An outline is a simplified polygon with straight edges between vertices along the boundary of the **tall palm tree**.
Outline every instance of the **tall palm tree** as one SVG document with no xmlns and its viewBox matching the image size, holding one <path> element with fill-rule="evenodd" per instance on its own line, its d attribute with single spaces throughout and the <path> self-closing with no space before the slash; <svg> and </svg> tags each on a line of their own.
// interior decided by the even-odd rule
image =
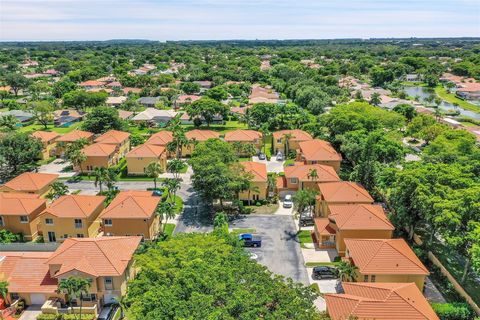
<svg viewBox="0 0 480 320">
<path fill-rule="evenodd" d="M 87 156 L 81 151 L 83 150 L 78 149 L 68 153 L 67 158 L 73 165 L 74 167 L 78 167 L 80 169 L 80 173 L 84 174 L 83 173 L 82 163 L 87 159 Z"/>
<path fill-rule="evenodd" d="M 247 188 L 248 194 L 248 199 L 250 205 L 251 203 L 251 199 L 250 197 L 252 192 L 255 193 L 259 193 L 259 187 L 256 185 L 250 180 L 248 183 L 248 190 Z"/>
<path fill-rule="evenodd" d="M 307 174 L 308 179 L 312 179 L 310 180 L 315 181 L 318 179 L 318 174 L 317 169 L 310 169 L 308 175 Z"/>
<path fill-rule="evenodd" d="M 267 138 L 270 134 L 270 132 L 267 126 L 262 126 L 262 129 L 261 127 L 260 131 L 262 134 L 263 149 L 263 153 L 266 154 L 266 140 Z"/>
<path fill-rule="evenodd" d="M 64 279 L 61 279 L 58 285 L 58 291 L 66 295 L 66 301 L 68 306 L 71 307 L 73 300 L 79 297 L 80 301 L 80 311 L 79 309 L 80 316 L 80 320 L 82 313 L 82 303 L 84 294 L 88 294 L 88 290 L 92 282 L 92 278 L 84 278 L 72 276 Z"/>
<path fill-rule="evenodd" d="M 277 184 L 277 180 L 278 174 L 276 173 L 270 173 L 272 174 L 268 174 L 267 179 L 267 185 L 269 192 L 273 192 L 275 189 Z"/>
<path fill-rule="evenodd" d="M 340 261 L 338 265 L 337 264 L 337 268 L 339 271 L 339 276 L 342 281 L 351 282 L 355 282 L 358 268 L 356 266 L 349 262 L 344 261 Z"/>
<path fill-rule="evenodd" d="M 116 169 L 114 168 L 107 168 L 105 178 L 105 182 L 109 191 L 113 191 L 115 184 L 118 180 L 118 173 Z"/>
<path fill-rule="evenodd" d="M 290 149 L 290 139 L 294 136 L 290 133 L 287 133 L 283 135 L 284 141 L 285 141 L 284 146 L 285 146 L 284 153 L 285 158 L 287 157 Z"/>
<path fill-rule="evenodd" d="M 170 178 L 166 178 L 168 179 L 163 180 L 162 185 L 168 189 L 168 191 L 171 201 L 175 207 L 175 201 L 176 193 L 180 188 L 181 186 L 180 179 Z"/>
<path fill-rule="evenodd" d="M 94 170 L 95 181 L 94 186 L 95 184 L 95 187 L 99 186 L 100 192 L 101 194 L 103 191 L 103 187 L 102 189 L 103 184 L 107 178 L 107 169 L 103 167 L 96 167 Z"/>
<path fill-rule="evenodd" d="M 167 165 L 167 170 L 173 174 L 174 178 L 178 179 L 180 171 L 184 168 L 185 164 L 185 162 L 179 159 L 172 159 Z"/>
<path fill-rule="evenodd" d="M 154 186 L 155 189 L 157 189 L 157 180 L 160 174 L 164 173 L 163 167 L 161 166 L 159 162 L 158 162 L 155 161 L 148 164 L 145 170 L 145 174 L 149 177 L 153 178 Z"/>
<path fill-rule="evenodd" d="M 164 222 L 163 224 L 164 219 L 166 220 L 171 219 L 175 217 L 175 212 L 174 205 L 171 204 L 173 203 L 166 202 L 163 202 L 159 203 L 155 211 L 155 214 L 159 217 L 160 221 L 160 223 L 162 226 L 162 233 L 164 229 Z"/>
<path fill-rule="evenodd" d="M 6 281 L 0 281 L 0 296 L 7 304 L 8 300 L 8 289 L 9 283 Z"/>
</svg>

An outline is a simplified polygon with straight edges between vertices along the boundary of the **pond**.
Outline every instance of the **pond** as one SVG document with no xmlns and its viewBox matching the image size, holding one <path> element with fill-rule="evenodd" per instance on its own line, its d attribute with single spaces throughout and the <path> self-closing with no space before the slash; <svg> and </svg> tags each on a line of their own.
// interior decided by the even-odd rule
<svg viewBox="0 0 480 320">
<path fill-rule="evenodd" d="M 430 88 L 417 86 L 410 86 L 408 87 L 404 87 L 404 90 L 407 95 L 413 97 L 419 97 L 419 101 L 427 106 L 430 104 L 426 101 L 432 96 L 438 98 L 434 90 Z M 458 111 L 463 116 L 469 117 L 475 119 L 480 120 L 480 114 L 473 111 L 466 110 L 443 100 L 442 101 L 439 106 L 439 110 L 440 109 L 444 111 Z"/>
</svg>

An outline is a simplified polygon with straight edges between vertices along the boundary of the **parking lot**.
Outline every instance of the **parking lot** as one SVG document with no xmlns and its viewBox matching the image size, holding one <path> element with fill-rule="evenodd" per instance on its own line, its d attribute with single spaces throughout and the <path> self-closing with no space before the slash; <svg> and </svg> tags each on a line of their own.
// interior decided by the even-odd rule
<svg viewBox="0 0 480 320">
<path fill-rule="evenodd" d="M 230 228 L 252 228 L 257 231 L 254 233 L 262 237 L 262 247 L 258 248 L 246 248 L 258 256 L 257 261 L 261 264 L 269 268 L 269 270 L 277 274 L 292 278 L 292 280 L 308 285 L 310 282 L 304 264 L 304 262 L 296 234 L 297 231 L 292 216 L 282 215 L 257 216 L 248 216 L 235 221 L 230 224 Z"/>
<path fill-rule="evenodd" d="M 266 164 L 267 170 L 267 172 L 272 172 L 279 173 L 284 171 L 284 165 L 283 167 L 284 161 L 276 161 L 275 157 L 272 156 L 270 161 L 266 160 L 259 160 L 258 156 L 253 156 L 252 159 L 252 161 Z"/>
</svg>

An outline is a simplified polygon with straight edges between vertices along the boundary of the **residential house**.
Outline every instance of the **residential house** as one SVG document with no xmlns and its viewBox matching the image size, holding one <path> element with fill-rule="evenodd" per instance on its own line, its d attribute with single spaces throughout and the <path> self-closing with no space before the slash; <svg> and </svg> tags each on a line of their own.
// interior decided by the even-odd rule
<svg viewBox="0 0 480 320">
<path fill-rule="evenodd" d="M 37 236 L 38 230 L 37 226 L 38 222 L 38 216 L 46 207 L 46 201 L 35 194 L 11 193 L 2 193 L 0 195 L 0 230 L 6 230 L 18 234 L 22 234 L 25 240 L 34 240 Z"/>
<path fill-rule="evenodd" d="M 256 153 L 259 153 L 261 150 L 263 142 L 262 139 L 263 138 L 262 133 L 257 131 L 251 130 L 246 130 L 240 129 L 238 130 L 230 131 L 225 134 L 224 140 L 229 143 L 233 144 L 238 143 L 245 145 L 246 144 L 250 144 L 254 146 Z M 238 154 L 242 155 L 244 154 L 241 150 Z"/>
<path fill-rule="evenodd" d="M 114 107 L 118 107 L 124 103 L 127 99 L 128 98 L 124 96 L 121 96 L 117 97 L 108 97 L 105 103 L 108 106 Z"/>
<path fill-rule="evenodd" d="M 202 80 L 204 81 L 195 81 L 193 82 L 197 84 L 203 89 L 210 89 L 212 86 L 212 82 L 207 80 Z"/>
<path fill-rule="evenodd" d="M 19 123 L 24 123 L 29 121 L 34 118 L 34 117 L 33 113 L 21 110 L 9 110 L 11 111 L 1 112 L 0 113 L 0 117 L 11 115 L 15 117 Z"/>
<path fill-rule="evenodd" d="M 414 282 L 420 291 L 423 291 L 426 276 L 428 276 L 429 272 L 403 238 L 397 239 L 344 239 L 346 247 L 346 251 L 344 259 L 353 264 L 357 269 L 355 278 L 356 282 L 378 282 L 383 283 L 387 282 L 400 283 L 409 283 Z"/>
<path fill-rule="evenodd" d="M 414 82 L 419 81 L 421 80 L 419 75 L 417 74 L 406 74 L 405 76 L 405 80 L 408 82 Z"/>
<path fill-rule="evenodd" d="M 19 175 L 6 183 L 0 187 L 0 192 L 9 193 L 20 193 L 35 194 L 41 197 L 43 197 L 50 192 L 52 183 L 56 181 L 58 177 L 58 174 L 36 173 L 26 172 Z"/>
<path fill-rule="evenodd" d="M 309 141 L 313 139 L 311 135 L 305 131 L 296 129 L 297 130 L 285 130 L 277 131 L 273 133 L 273 146 L 275 153 L 281 152 L 287 156 L 292 150 L 295 151 L 299 149 L 299 143 L 305 141 Z"/>
<path fill-rule="evenodd" d="M 55 155 L 56 139 L 61 136 L 59 134 L 55 132 L 40 131 L 36 131 L 31 134 L 32 137 L 39 139 L 42 144 L 43 148 L 39 156 L 39 158 L 43 160 L 48 159 L 52 156 Z"/>
<path fill-rule="evenodd" d="M 117 155 L 118 159 L 125 157 L 125 156 L 130 149 L 130 133 L 121 131 L 114 130 L 110 130 L 98 137 L 93 141 L 96 143 L 107 144 L 115 146 L 117 149 Z"/>
<path fill-rule="evenodd" d="M 132 118 L 134 114 L 133 112 L 119 109 L 118 112 L 119 113 L 119 117 L 123 120 L 128 120 Z"/>
<path fill-rule="evenodd" d="M 142 105 L 148 108 L 153 108 L 159 101 L 160 103 L 160 97 L 142 97 L 138 99 L 137 98 L 137 102 Z"/>
<path fill-rule="evenodd" d="M 301 163 L 293 166 L 288 166 L 284 168 L 284 184 L 282 189 L 285 190 L 296 191 L 305 189 L 318 190 L 318 183 L 341 181 L 336 172 L 332 167 L 318 164 L 309 165 L 305 165 Z"/>
<path fill-rule="evenodd" d="M 45 263 L 49 268 L 49 278 L 55 279 L 59 282 L 63 279 L 73 276 L 88 278 L 93 280 L 83 301 L 84 310 L 89 311 L 89 308 L 100 309 L 106 304 L 114 303 L 120 299 L 120 297 L 126 293 L 127 281 L 135 276 L 135 272 L 133 256 L 141 241 L 141 237 L 100 237 L 96 238 L 70 238 L 64 241 L 54 253 L 49 257 Z"/>
<path fill-rule="evenodd" d="M 253 84 L 255 85 L 252 85 L 251 93 L 249 97 L 249 104 L 262 103 L 268 103 L 275 104 L 279 103 L 279 94 L 276 92 L 270 87 L 262 87 L 262 86 L 258 84 Z"/>
<path fill-rule="evenodd" d="M 245 172 L 252 174 L 252 188 L 249 189 L 240 193 L 239 198 L 240 200 L 252 202 L 253 201 L 265 200 L 267 197 L 267 188 L 268 190 L 267 181 L 267 172 L 266 165 L 263 163 L 254 162 L 251 161 L 241 162 L 239 164 L 244 167 Z"/>
<path fill-rule="evenodd" d="M 82 121 L 85 115 L 85 112 L 78 111 L 73 109 L 64 109 L 60 110 L 55 110 L 54 113 L 54 125 L 57 127 L 69 127 L 74 123 Z"/>
<path fill-rule="evenodd" d="M 128 94 L 132 93 L 136 94 L 140 94 L 142 90 L 141 88 L 124 87 L 122 90 L 124 94 L 128 95 Z"/>
<path fill-rule="evenodd" d="M 128 175 L 145 175 L 146 168 L 150 163 L 155 162 L 159 163 L 164 171 L 166 171 L 167 159 L 167 154 L 164 146 L 159 146 L 151 144 L 142 144 L 132 149 L 126 156 Z"/>
<path fill-rule="evenodd" d="M 182 148 L 182 155 L 185 156 L 190 156 L 193 152 L 197 143 L 206 141 L 209 139 L 218 139 L 220 136 L 218 132 L 210 130 L 203 130 L 195 129 L 185 133 L 186 138 L 190 141 L 190 143 Z"/>
<path fill-rule="evenodd" d="M 139 113 L 132 118 L 133 121 L 138 122 L 147 122 L 159 124 L 164 125 L 170 121 L 175 117 L 176 117 L 178 113 L 172 110 L 164 110 L 153 108 L 147 108 L 147 109 Z"/>
<path fill-rule="evenodd" d="M 339 173 L 342 156 L 333 148 L 329 142 L 323 140 L 317 139 L 313 140 L 298 142 L 299 148 L 297 151 L 297 160 L 305 163 L 306 164 L 319 164 L 332 166 Z"/>
<path fill-rule="evenodd" d="M 98 143 L 94 143 L 83 148 L 82 152 L 86 157 L 85 161 L 84 161 L 77 167 L 74 169 L 81 172 L 93 172 L 97 168 L 101 167 L 106 168 L 118 164 L 119 158 L 118 153 L 118 149 L 115 145 L 111 144 Z"/>
<path fill-rule="evenodd" d="M 72 237 L 82 238 L 95 237 L 100 233 L 100 222 L 97 218 L 104 208 L 104 202 L 106 197 L 102 196 L 84 195 L 65 195 L 58 198 L 43 211 L 39 217 L 39 229 L 43 236 L 45 242 L 60 242 Z"/>
<path fill-rule="evenodd" d="M 91 80 L 87 80 L 80 83 L 79 86 L 85 90 L 100 89 L 101 89 L 105 86 L 106 82 L 104 81 Z"/>
<path fill-rule="evenodd" d="M 174 102 L 174 108 L 177 109 L 181 108 L 191 103 L 200 99 L 202 97 L 198 95 L 179 95 L 175 101 Z"/>
<path fill-rule="evenodd" d="M 316 198 L 315 211 L 316 215 L 322 217 L 328 217 L 330 214 L 330 206 L 334 204 L 372 204 L 374 200 L 367 191 L 360 185 L 354 182 L 344 181 L 337 181 L 339 182 L 318 183 L 319 193 Z"/>
<path fill-rule="evenodd" d="M 314 232 L 319 248 L 335 248 L 340 256 L 345 256 L 345 246 L 344 239 L 348 238 L 363 239 L 388 239 L 392 238 L 394 227 L 387 217 L 381 205 L 369 204 L 332 204 L 328 206 L 330 214 L 327 218 L 315 218 Z"/>
<path fill-rule="evenodd" d="M 158 215 L 156 215 L 156 208 L 161 201 L 161 197 L 153 196 L 151 191 L 121 191 L 103 212 L 100 216 L 102 223 L 104 235 L 109 236 L 125 236 L 134 235 L 143 237 L 146 240 L 152 240 L 156 238 L 160 230 L 160 220 Z"/>
<path fill-rule="evenodd" d="M 150 144 L 160 146 L 167 146 L 167 144 L 173 141 L 173 133 L 170 131 L 162 130 L 152 135 L 145 143 L 146 144 Z"/>
<path fill-rule="evenodd" d="M 200 120 L 201 125 L 202 124 L 206 123 L 205 118 L 201 116 L 199 117 L 190 117 L 189 113 L 183 112 L 185 113 L 182 113 L 179 119 L 181 124 L 188 125 L 194 125 L 196 120 Z M 215 114 L 212 119 L 211 124 L 223 124 L 223 116 L 220 114 Z"/>
<path fill-rule="evenodd" d="M 57 157 L 64 157 L 67 147 L 72 143 L 80 140 L 81 139 L 85 139 L 88 143 L 89 144 L 93 142 L 94 134 L 90 132 L 78 130 L 74 130 L 56 139 L 56 153 Z"/>
<path fill-rule="evenodd" d="M 473 100 L 480 101 L 480 82 L 476 82 L 472 83 L 462 83 L 459 87 L 456 92 L 456 94 L 459 98 L 469 100 Z"/>
<path fill-rule="evenodd" d="M 348 319 L 369 320 L 373 319 L 380 320 L 440 320 L 429 303 L 414 283 L 358 283 L 342 282 L 344 293 L 340 294 L 326 294 L 325 298 L 328 314 L 332 320 L 343 320 Z"/>
</svg>

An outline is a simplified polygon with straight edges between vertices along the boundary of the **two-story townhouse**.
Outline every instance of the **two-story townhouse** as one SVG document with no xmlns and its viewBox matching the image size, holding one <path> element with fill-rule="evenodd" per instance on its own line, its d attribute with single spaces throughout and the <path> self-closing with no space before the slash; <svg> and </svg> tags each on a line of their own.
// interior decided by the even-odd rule
<svg viewBox="0 0 480 320">
<path fill-rule="evenodd" d="M 182 147 L 182 156 L 186 157 L 187 156 L 191 156 L 191 155 L 195 149 L 195 147 L 197 143 L 206 141 L 209 139 L 218 139 L 220 136 L 218 132 L 210 130 L 203 130 L 195 129 L 185 133 L 185 135 L 189 142 L 190 143 Z"/>
<path fill-rule="evenodd" d="M 116 130 L 110 130 L 101 135 L 94 140 L 95 143 L 99 143 L 104 144 L 113 145 L 117 147 L 117 154 L 118 160 L 124 157 L 129 152 L 130 148 L 130 133 Z"/>
<path fill-rule="evenodd" d="M 328 182 L 336 182 L 341 180 L 333 168 L 329 166 L 317 164 L 306 165 L 302 163 L 285 167 L 284 172 L 283 187 L 280 191 L 285 190 L 294 191 L 306 189 L 314 190 L 318 190 L 318 184 Z"/>
<path fill-rule="evenodd" d="M 90 237 L 96 237 L 100 231 L 100 222 L 97 218 L 104 208 L 104 202 L 107 197 L 101 196 L 79 195 L 64 195 L 56 200 L 42 212 L 39 218 L 39 229 L 43 236 L 45 242 L 61 242 L 71 237 L 83 238 Z"/>
<path fill-rule="evenodd" d="M 128 175 L 145 175 L 145 172 L 148 165 L 153 162 L 160 164 L 160 165 L 164 172 L 166 172 L 167 160 L 167 155 L 165 147 L 161 146 L 146 144 L 142 144 L 132 149 L 126 156 Z"/>
<path fill-rule="evenodd" d="M 93 172 L 97 168 L 107 168 L 114 165 L 118 164 L 118 149 L 115 145 L 99 143 L 95 143 L 82 148 L 82 153 L 86 156 L 85 160 L 75 167 L 75 170 L 82 172 Z"/>
<path fill-rule="evenodd" d="M 102 224 L 103 231 L 105 236 L 127 236 L 134 235 L 143 237 L 146 240 L 152 240 L 156 238 L 160 230 L 160 220 L 156 213 L 156 209 L 162 198 L 154 195 L 149 191 L 121 191 L 101 214 L 100 217 Z"/>
<path fill-rule="evenodd" d="M 339 173 L 342 158 L 341 154 L 334 149 L 329 142 L 323 140 L 317 139 L 306 141 L 298 143 L 299 147 L 297 151 L 297 161 L 302 162 L 306 164 L 319 164 L 332 166 Z"/>
<path fill-rule="evenodd" d="M 0 230 L 7 230 L 17 234 L 21 233 L 26 240 L 32 240 L 36 238 L 38 233 L 38 216 L 46 207 L 46 200 L 38 197 L 40 196 L 33 194 L 11 193 L 0 193 Z"/>
<path fill-rule="evenodd" d="M 268 187 L 267 184 L 268 176 L 267 171 L 266 164 L 256 162 L 249 161 L 245 162 L 240 162 L 239 165 L 241 165 L 247 173 L 251 174 L 252 180 L 252 187 L 244 191 L 239 194 L 239 199 L 245 201 L 252 201 L 265 200 L 267 197 L 267 191 Z"/>
<path fill-rule="evenodd" d="M 43 197 L 50 192 L 52 183 L 57 180 L 58 176 L 57 174 L 35 173 L 30 172 L 26 172 L 19 175 L 6 183 L 0 187 L 0 192 L 9 193 L 22 193 L 35 194 L 41 197 Z"/>
<path fill-rule="evenodd" d="M 35 131 L 30 135 L 34 138 L 39 139 L 42 144 L 43 148 L 39 155 L 39 158 L 43 160 L 48 159 L 55 154 L 56 150 L 55 151 L 56 145 L 56 139 L 60 137 L 59 133 L 54 132 L 40 131 Z"/>
<path fill-rule="evenodd" d="M 253 145 L 256 153 L 259 153 L 261 150 L 263 142 L 262 140 L 263 136 L 262 133 L 254 130 L 244 130 L 240 129 L 238 130 L 230 131 L 225 134 L 224 139 L 227 142 L 231 144 L 239 143 L 243 145 L 249 144 Z M 241 155 L 247 155 L 242 150 L 236 150 Z"/>
<path fill-rule="evenodd" d="M 94 134 L 90 132 L 78 130 L 75 130 L 63 135 L 56 139 L 56 145 L 55 152 L 57 157 L 64 157 L 67 147 L 72 143 L 78 141 L 82 139 L 86 140 L 89 145 L 93 142 Z"/>
<path fill-rule="evenodd" d="M 299 143 L 304 141 L 308 141 L 313 139 L 311 135 L 303 130 L 296 129 L 294 130 L 284 130 L 273 132 L 272 136 L 273 138 L 273 148 L 275 153 L 281 152 L 287 156 L 292 150 L 295 151 L 299 149 Z"/>
</svg>

